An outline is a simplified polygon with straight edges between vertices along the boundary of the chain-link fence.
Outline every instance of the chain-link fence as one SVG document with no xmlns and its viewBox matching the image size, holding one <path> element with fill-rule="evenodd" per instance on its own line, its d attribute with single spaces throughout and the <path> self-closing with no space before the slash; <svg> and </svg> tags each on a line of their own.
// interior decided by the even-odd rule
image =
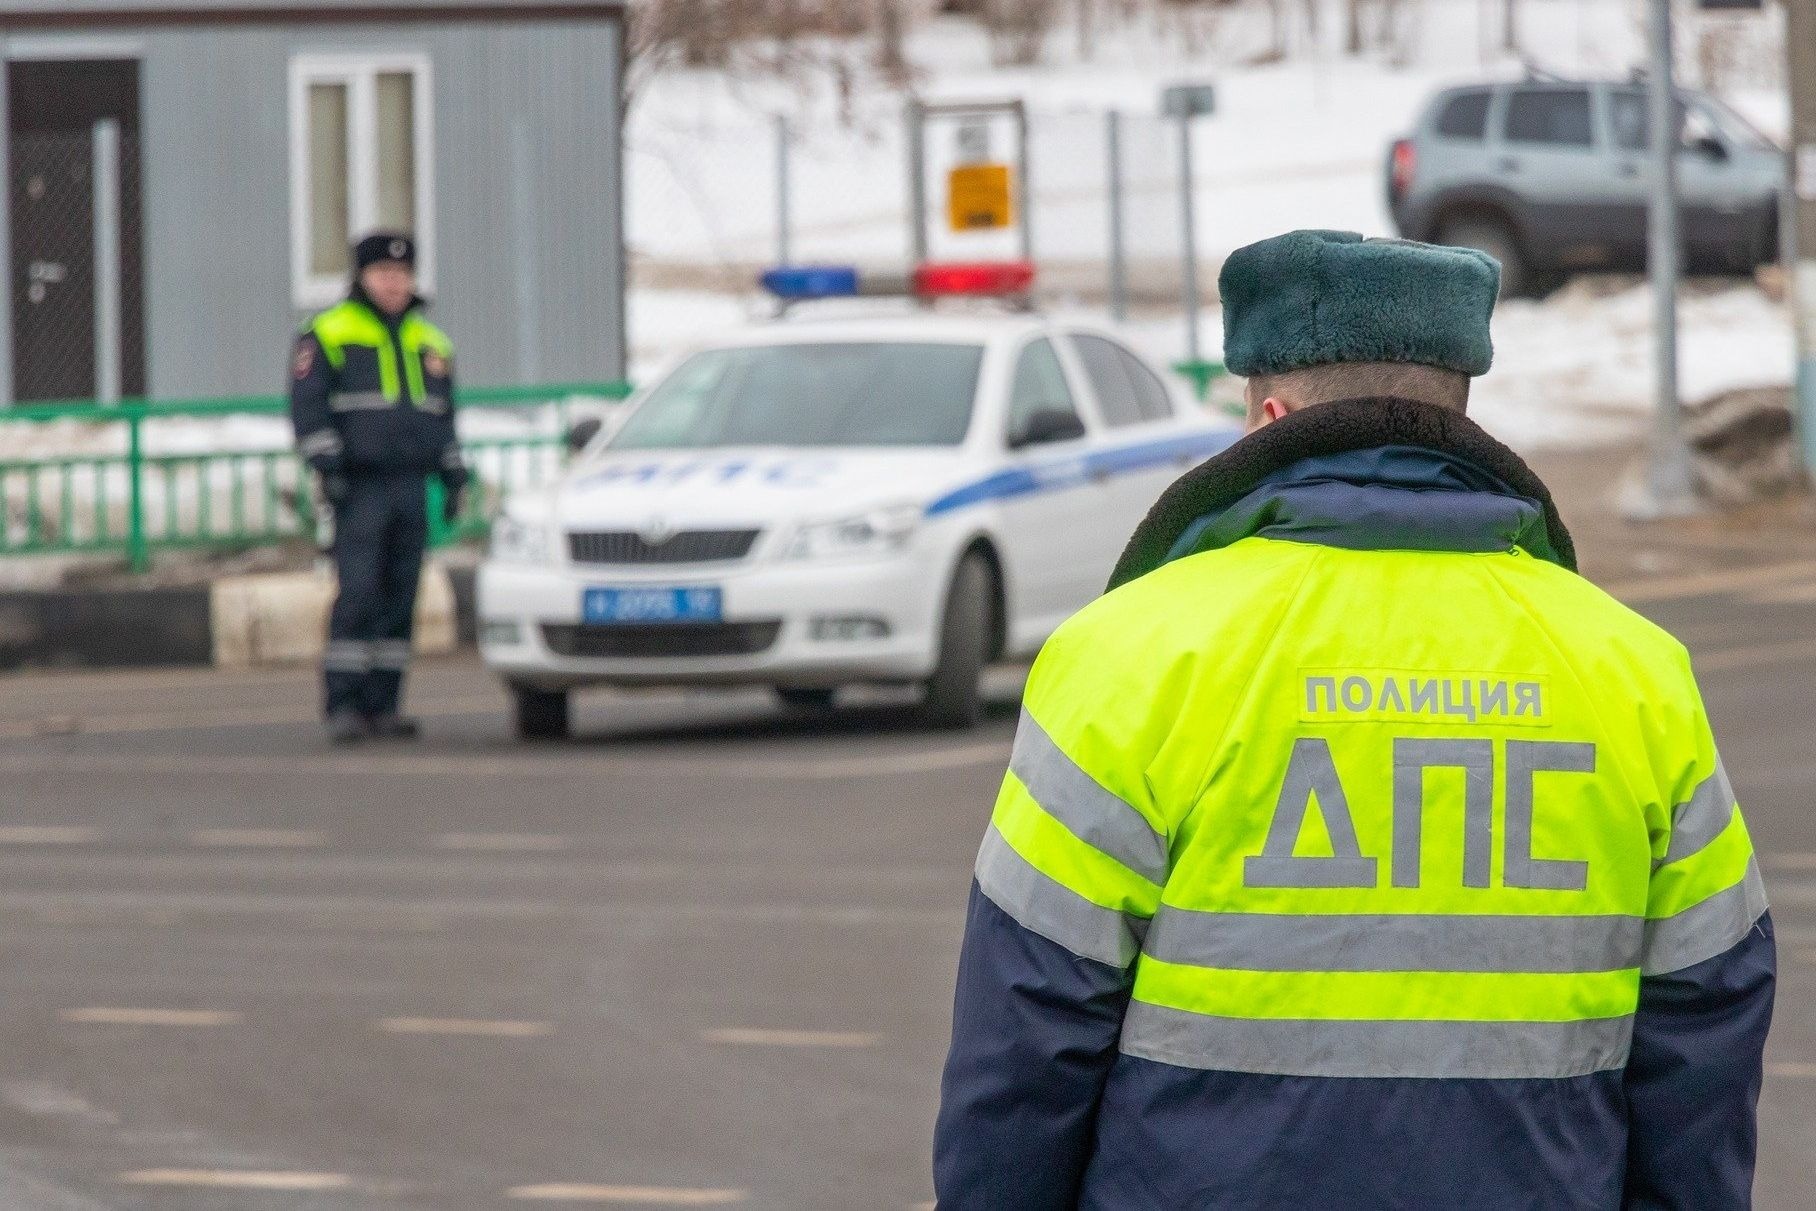
<svg viewBox="0 0 1816 1211">
<path fill-rule="evenodd" d="M 133 397 L 145 392 L 141 259 L 140 155 L 136 132 L 108 120 L 85 132 L 17 133 L 11 143 L 12 304 L 14 323 L 12 398 L 24 401 Z"/>
<path fill-rule="evenodd" d="M 1156 355 L 1193 360 L 1194 344 L 1183 313 L 1189 306 L 1184 209 L 1192 195 L 1182 163 L 1181 119 L 1146 113 L 1088 110 L 1046 111 L 998 101 L 976 106 L 942 103 L 834 117 L 780 119 L 710 108 L 685 124 L 642 128 L 643 142 L 632 147 L 632 171 L 643 174 L 636 196 L 647 211 L 633 217 L 635 281 L 641 291 L 635 325 L 645 342 L 678 344 L 707 330 L 664 306 L 665 291 L 699 317 L 701 292 L 748 299 L 758 273 L 773 265 L 856 265 L 865 276 L 900 278 L 917 258 L 964 261 L 1021 258 L 1025 239 L 1038 268 L 1037 293 L 1042 302 L 1134 322 Z M 954 225 L 948 211 L 954 170 L 981 162 L 1006 165 L 1013 183 L 1014 209 L 1002 227 Z M 1214 265 L 1201 264 L 1199 297 L 1211 300 Z"/>
</svg>

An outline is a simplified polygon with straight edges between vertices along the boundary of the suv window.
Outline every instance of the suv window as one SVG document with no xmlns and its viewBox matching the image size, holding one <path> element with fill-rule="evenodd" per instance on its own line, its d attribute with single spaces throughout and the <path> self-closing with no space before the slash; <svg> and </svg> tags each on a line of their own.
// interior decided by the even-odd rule
<svg viewBox="0 0 1816 1211">
<path fill-rule="evenodd" d="M 1112 341 L 1089 334 L 1073 334 L 1072 341 L 1080 355 L 1099 402 L 1104 421 L 1111 427 L 1120 427 L 1160 418 L 1171 413 L 1163 389 L 1157 382 L 1145 383 L 1135 374 L 1146 370 L 1137 359 Z M 1160 410 L 1156 412 L 1156 391 Z"/>
<path fill-rule="evenodd" d="M 1508 100 L 1505 122 L 1505 137 L 1509 142 L 1588 147 L 1593 143 L 1589 92 L 1585 89 L 1520 89 L 1512 92 Z"/>
<path fill-rule="evenodd" d="M 1029 420 L 1036 412 L 1051 411 L 1077 415 L 1077 408 L 1058 358 L 1050 340 L 1043 338 L 1032 342 L 1019 357 L 1012 382 L 1007 435 L 1012 438 L 1024 431 Z"/>
<path fill-rule="evenodd" d="M 1638 90 L 1620 90 L 1611 94 L 1611 117 L 1616 143 L 1623 150 L 1639 151 L 1650 147 L 1650 116 L 1648 95 Z M 1710 114 L 1700 106 L 1688 107 L 1680 98 L 1674 107 L 1680 145 L 1689 145 L 1702 138 L 1720 138 L 1719 129 Z"/>
<path fill-rule="evenodd" d="M 1491 95 L 1486 89 L 1454 95 L 1444 107 L 1437 120 L 1435 128 L 1437 134 L 1457 139 L 1480 140 L 1485 136 L 1488 110 Z"/>
</svg>

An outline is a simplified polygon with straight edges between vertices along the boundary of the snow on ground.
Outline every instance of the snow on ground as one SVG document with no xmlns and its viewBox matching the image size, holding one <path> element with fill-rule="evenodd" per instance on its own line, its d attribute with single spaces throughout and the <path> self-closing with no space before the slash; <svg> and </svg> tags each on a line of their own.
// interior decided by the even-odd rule
<svg viewBox="0 0 1816 1211">
<path fill-rule="evenodd" d="M 1405 0 L 1412 32 L 1404 65 L 1305 48 L 1284 62 L 1244 67 L 1265 44 L 1264 9 L 1228 8 L 1194 54 L 1179 37 L 1141 25 L 1099 42 L 1089 62 L 1078 60 L 1069 31 L 1054 36 L 1046 65 L 1020 69 L 994 67 L 977 28 L 959 20 L 935 21 L 912 39 L 909 58 L 923 70 L 917 89 L 927 98 L 1024 97 L 1032 110 L 1031 148 L 1036 254 L 1049 268 L 1091 266 L 1107 256 L 1104 110 L 1122 111 L 1130 260 L 1174 270 L 1179 253 L 1176 130 L 1155 116 L 1162 83 L 1214 79 L 1220 108 L 1194 132 L 1200 253 L 1208 270 L 1241 244 L 1296 227 L 1335 227 L 1391 235 L 1381 184 L 1385 149 L 1436 88 L 1463 81 L 1517 75 L 1520 65 L 1493 50 L 1499 7 L 1468 0 Z M 680 72 L 654 82 L 638 100 L 629 129 L 629 237 L 638 262 L 631 312 L 635 371 L 641 376 L 681 348 L 764 312 L 753 292 L 664 289 L 660 283 L 691 267 L 738 277 L 774 259 L 774 113 L 786 113 L 798 133 L 792 160 L 793 259 L 900 267 L 909 255 L 902 97 L 881 91 L 845 102 L 805 82 L 729 81 L 717 74 Z M 1542 303 L 1509 302 L 1496 320 L 1497 368 L 1477 387 L 1475 412 L 1492 430 L 1524 448 L 1602 440 L 1637 431 L 1651 407 L 1650 302 L 1643 284 L 1616 290 L 1584 282 Z M 1749 283 L 1688 291 L 1681 309 L 1682 392 L 1692 401 L 1729 387 L 1787 382 L 1791 360 L 1786 314 Z M 1643 53 L 1642 7 L 1627 0 L 1522 0 L 1522 39 L 1533 60 L 1554 70 L 1596 76 L 1625 75 Z M 1137 319 L 1124 333 L 1158 361 L 1184 356 L 1183 319 Z M 953 236 L 934 230 L 934 256 L 1008 256 L 1014 246 L 1007 235 Z M 1728 96 L 1769 132 L 1785 128 L 1783 94 L 1753 87 Z M 935 129 L 929 138 L 929 177 L 937 181 L 951 154 L 950 134 Z M 1213 306 L 1202 317 L 1205 352 L 1215 357 L 1221 318 Z M 1104 323 L 1102 308 L 1070 299 L 1059 302 L 1064 313 Z M 1772 27 L 1742 26 L 1769 46 Z M 1687 32 L 1679 59 L 1694 61 Z M 995 133 L 1004 154 L 1011 145 L 1004 128 Z M 1325 30 L 1341 28 L 1331 5 Z"/>
</svg>

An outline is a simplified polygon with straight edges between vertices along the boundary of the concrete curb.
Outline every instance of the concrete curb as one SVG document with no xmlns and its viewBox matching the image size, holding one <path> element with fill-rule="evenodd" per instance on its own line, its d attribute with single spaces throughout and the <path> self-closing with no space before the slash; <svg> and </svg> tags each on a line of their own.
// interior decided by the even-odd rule
<svg viewBox="0 0 1816 1211">
<path fill-rule="evenodd" d="M 0 592 L 0 668 L 241 667 L 315 663 L 321 657 L 334 590 L 333 576 L 325 571 L 229 576 L 206 586 L 85 591 Z M 474 641 L 472 572 L 425 563 L 417 604 L 415 650 L 422 655 L 444 654 Z"/>
</svg>

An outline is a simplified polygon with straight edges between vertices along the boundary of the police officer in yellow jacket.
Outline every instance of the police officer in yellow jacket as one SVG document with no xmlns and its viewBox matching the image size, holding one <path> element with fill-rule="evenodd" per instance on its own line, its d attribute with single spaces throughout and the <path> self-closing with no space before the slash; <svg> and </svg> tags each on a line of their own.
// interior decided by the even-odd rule
<svg viewBox="0 0 1816 1211">
<path fill-rule="evenodd" d="M 403 233 L 381 232 L 364 237 L 354 248 L 355 277 L 347 299 L 312 319 L 293 349 L 291 407 L 299 453 L 317 475 L 333 519 L 333 555 L 339 583 L 324 660 L 324 704 L 330 738 L 340 744 L 367 738 L 413 739 L 418 725 L 400 712 L 402 680 L 410 658 L 414 607 L 427 533 L 425 478 L 433 473 L 443 481 L 446 518 L 456 517 L 467 478 L 455 436 L 453 350 L 450 340 L 423 316 L 424 302 L 416 295 L 414 242 Z"/>
<path fill-rule="evenodd" d="M 1464 416 L 1470 377 L 1487 371 L 1499 266 L 1480 253 L 1330 232 L 1296 232 L 1237 251 L 1222 271 L 1227 363 L 1248 379 L 1249 435 L 1172 486 L 1133 537 L 1105 596 L 1063 625 L 1035 663 L 1007 776 L 976 865 L 935 1144 L 935 1180 L 943 1211 L 1363 1208 L 1737 1211 L 1750 1205 L 1756 1108 L 1775 977 L 1772 929 L 1756 860 L 1681 644 L 1576 575 L 1571 540 L 1545 487 L 1523 462 Z"/>
</svg>

